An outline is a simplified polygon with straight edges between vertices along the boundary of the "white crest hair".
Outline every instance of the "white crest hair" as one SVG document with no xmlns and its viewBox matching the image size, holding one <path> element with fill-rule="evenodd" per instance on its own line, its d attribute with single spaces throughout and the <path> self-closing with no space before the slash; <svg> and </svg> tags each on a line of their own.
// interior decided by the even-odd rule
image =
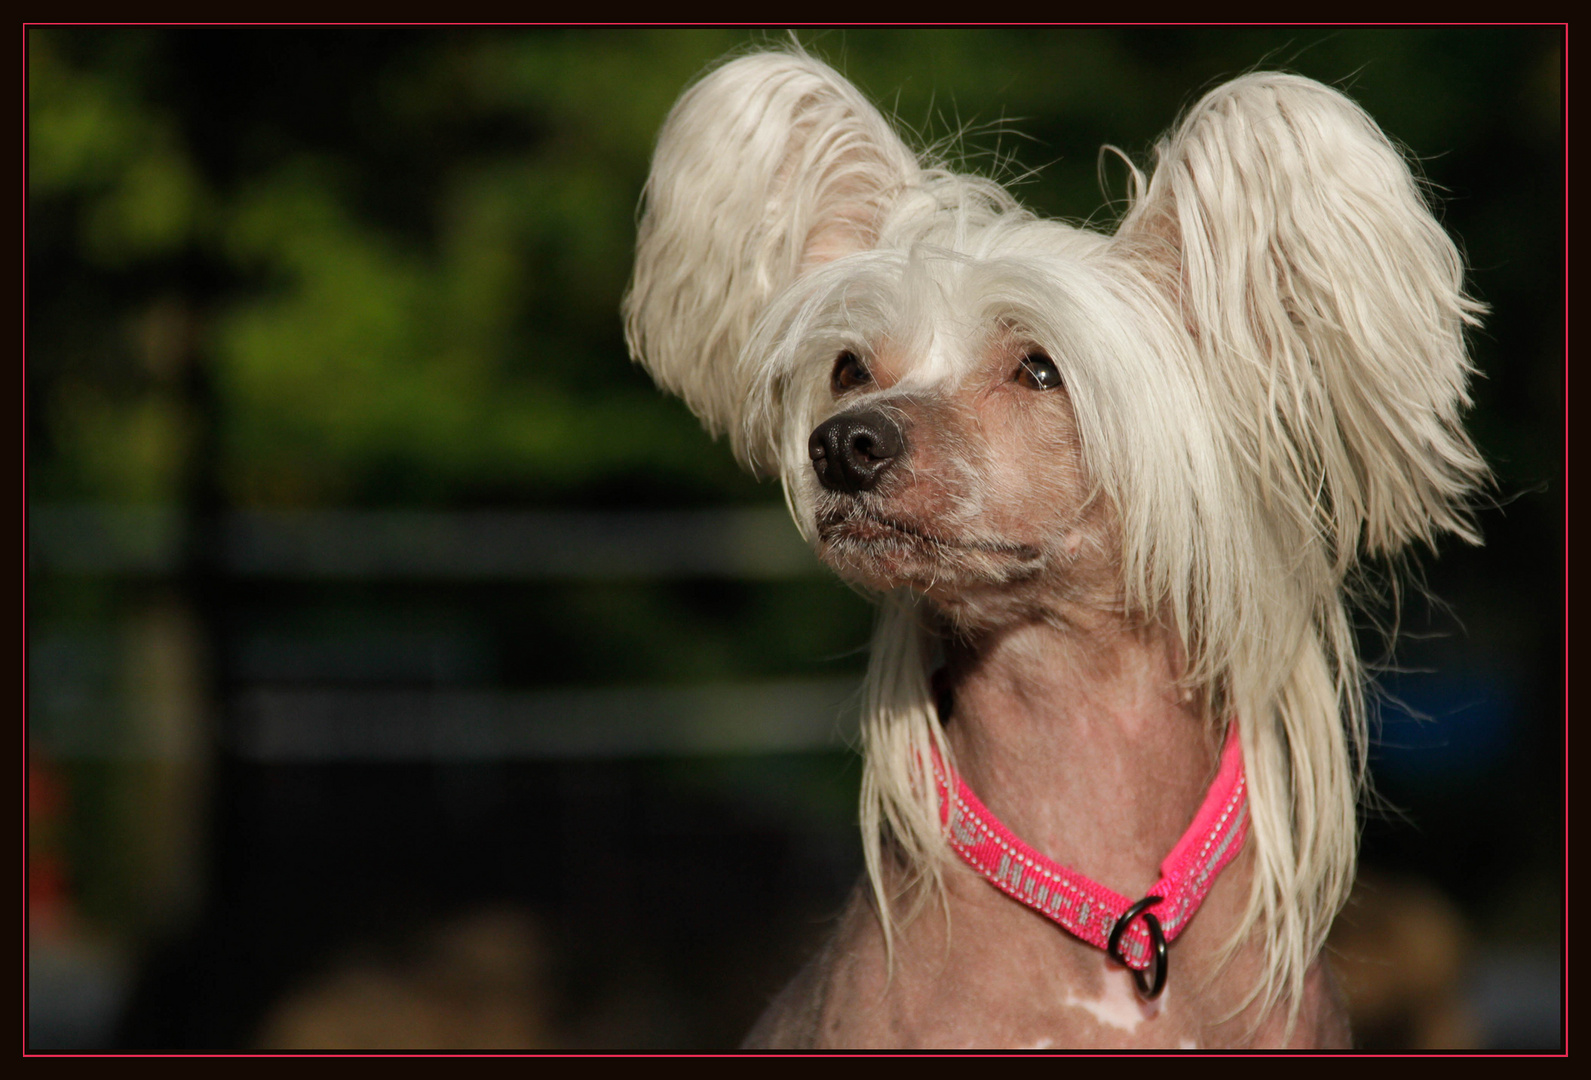
<svg viewBox="0 0 1591 1080">
<path fill-rule="evenodd" d="M 1119 517 L 1124 592 L 1132 609 L 1176 628 L 1212 717 L 1238 718 L 1249 781 L 1255 880 L 1239 939 L 1258 931 L 1267 963 L 1253 994 L 1296 1011 L 1306 975 L 1353 880 L 1366 733 L 1362 674 L 1347 605 L 1363 556 L 1387 556 L 1446 531 L 1476 541 L 1464 501 L 1487 471 L 1459 423 L 1471 372 L 1463 336 L 1483 308 L 1464 294 L 1462 258 L 1431 213 L 1406 160 L 1359 107 L 1337 91 L 1296 75 L 1249 74 L 1208 93 L 1158 146 L 1151 177 L 1133 169 L 1133 203 L 1113 238 L 1033 218 L 994 182 L 919 163 L 888 123 L 839 73 L 799 51 L 743 56 L 715 70 L 681 96 L 659 135 L 625 311 L 631 354 L 753 466 L 778 466 L 796 521 L 808 538 L 806 438 L 823 413 L 835 350 L 933 300 L 914 268 L 926 257 L 950 258 L 996 318 L 1014 312 L 1058 365 L 1073 402 L 1088 474 Z M 902 898 L 885 895 L 884 861 L 890 845 L 932 896 L 947 856 L 932 786 L 922 771 L 930 746 L 949 757 L 928 683 L 932 642 L 909 592 L 883 596 L 864 692 L 863 848 L 888 942 Z"/>
</svg>

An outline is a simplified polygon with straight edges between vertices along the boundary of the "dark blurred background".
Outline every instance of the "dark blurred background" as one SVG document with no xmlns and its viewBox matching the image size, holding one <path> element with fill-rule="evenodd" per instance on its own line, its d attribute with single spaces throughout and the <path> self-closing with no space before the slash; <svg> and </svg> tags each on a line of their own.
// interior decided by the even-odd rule
<svg viewBox="0 0 1591 1080">
<path fill-rule="evenodd" d="M 617 315 L 652 138 L 674 97 L 716 57 L 773 35 L 730 31 L 68 29 L 27 32 L 28 1038 L 30 1048 L 731 1047 L 825 929 L 859 872 L 853 704 L 871 613 L 801 548 L 774 486 L 753 482 L 628 360 Z M 1018 193 L 1040 213 L 1109 224 L 1123 171 L 1096 166 L 1104 142 L 1137 158 L 1199 92 L 1246 69 L 1287 68 L 1343 87 L 1419 160 L 1491 314 L 1475 338 L 1474 431 L 1499 478 L 1479 550 L 1452 543 L 1419 561 L 1395 655 L 1367 639 L 1383 693 L 1361 887 L 1332 944 L 1364 1046 L 1553 1047 L 1561 1040 L 1563 162 L 1560 30 L 809 30 L 800 36 L 927 142 L 950 138 L 971 167 L 1023 179 Z"/>
</svg>

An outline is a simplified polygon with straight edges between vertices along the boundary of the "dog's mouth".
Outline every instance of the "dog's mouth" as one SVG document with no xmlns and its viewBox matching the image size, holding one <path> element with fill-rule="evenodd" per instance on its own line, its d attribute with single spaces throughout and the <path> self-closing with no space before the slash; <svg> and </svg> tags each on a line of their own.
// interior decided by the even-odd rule
<svg viewBox="0 0 1591 1080">
<path fill-rule="evenodd" d="M 817 522 L 818 535 L 826 550 L 838 556 L 860 549 L 882 556 L 892 550 L 914 550 L 930 557 L 1003 557 L 1023 563 L 1036 562 L 1041 556 L 1040 550 L 1032 545 L 1012 543 L 983 538 L 957 539 L 944 536 L 917 523 L 877 513 L 855 504 L 846 508 L 837 508 L 820 515 Z"/>
</svg>

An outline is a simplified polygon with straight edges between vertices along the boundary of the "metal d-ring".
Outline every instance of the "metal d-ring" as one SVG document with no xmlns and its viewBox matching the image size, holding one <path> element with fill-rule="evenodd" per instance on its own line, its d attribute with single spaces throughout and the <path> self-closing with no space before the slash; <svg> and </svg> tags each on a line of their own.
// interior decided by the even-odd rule
<svg viewBox="0 0 1591 1080">
<path fill-rule="evenodd" d="M 1140 993 L 1148 1000 L 1154 1000 L 1163 990 L 1166 982 L 1168 966 L 1167 943 L 1159 920 L 1148 908 L 1163 901 L 1163 897 L 1150 895 L 1133 904 L 1118 918 L 1108 938 L 1107 954 L 1130 969 Z M 1122 936 L 1134 919 L 1141 915 L 1149 934 L 1153 950 L 1152 981 L 1143 972 L 1129 966 L 1120 948 Z"/>
</svg>

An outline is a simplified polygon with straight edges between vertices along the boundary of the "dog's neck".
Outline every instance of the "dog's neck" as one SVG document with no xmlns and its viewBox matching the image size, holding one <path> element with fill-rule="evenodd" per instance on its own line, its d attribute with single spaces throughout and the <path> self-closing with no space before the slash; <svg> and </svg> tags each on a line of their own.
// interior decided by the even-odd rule
<svg viewBox="0 0 1591 1080">
<path fill-rule="evenodd" d="M 1161 998 L 1144 1000 L 1124 967 L 997 889 L 959 859 L 946 862 L 944 919 L 931 909 L 898 927 L 892 960 L 867 888 L 858 888 L 830 944 L 767 1013 L 748 1043 L 754 1046 L 1075 1046 L 1080 1047 L 1347 1046 L 1347 1033 L 1326 974 L 1317 966 L 1308 977 L 1299 1025 L 1288 1034 L 1285 1009 L 1266 1015 L 1248 993 L 1264 959 L 1254 942 L 1226 952 L 1248 894 L 1251 859 L 1242 854 L 1219 876 L 1196 918 L 1172 945 L 1170 982 Z M 1159 865 L 1194 818 L 1218 767 L 1217 738 L 1178 685 L 1184 655 L 1171 636 L 1155 631 L 1105 632 L 1101 621 L 1051 620 L 988 635 L 947 639 L 941 688 L 952 701 L 947 733 L 963 779 L 1025 843 L 1118 893 L 1140 897 L 1156 882 Z M 911 888 L 910 868 L 890 861 L 885 873 L 902 898 Z"/>
<path fill-rule="evenodd" d="M 947 643 L 943 683 L 954 703 L 947 733 L 963 778 L 1007 827 L 1033 847 L 1123 895 L 1140 896 L 1157 880 L 1160 863 L 1184 832 L 1200 806 L 1218 765 L 1219 740 L 1202 714 L 1200 700 L 1185 693 L 1179 682 L 1184 652 L 1171 634 L 1159 629 L 1133 629 L 1101 617 L 1083 622 L 1036 621 L 994 634 Z"/>
</svg>

